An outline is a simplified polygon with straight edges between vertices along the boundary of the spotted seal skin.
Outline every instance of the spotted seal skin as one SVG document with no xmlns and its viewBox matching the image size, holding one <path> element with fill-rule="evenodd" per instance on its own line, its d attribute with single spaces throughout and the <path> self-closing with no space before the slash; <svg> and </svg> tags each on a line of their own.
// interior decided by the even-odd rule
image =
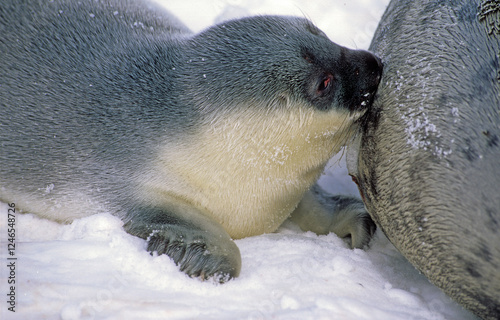
<svg viewBox="0 0 500 320">
<path fill-rule="evenodd" d="M 30 1 L 2 1 L 0 8 L 0 199 L 28 212 L 62 222 L 101 212 L 111 213 L 122 218 L 126 232 L 147 240 L 148 251 L 169 255 L 182 270 L 191 276 L 223 282 L 238 275 L 241 267 L 241 257 L 234 239 L 275 231 L 292 213 L 304 231 L 312 227 L 299 217 L 307 214 L 323 224 L 321 232 L 335 232 L 341 236 L 350 236 L 353 247 L 363 247 L 371 239 L 375 226 L 365 210 L 341 198 L 330 197 L 311 189 L 329 159 L 347 140 L 353 131 L 353 123 L 370 107 L 381 76 L 381 61 L 369 52 L 352 50 L 336 45 L 308 20 L 294 17 L 262 16 L 229 21 L 195 34 L 167 12 L 153 3 L 132 0 Z"/>
<path fill-rule="evenodd" d="M 369 49 L 382 58 L 384 65 L 384 74 L 374 105 L 363 120 L 362 134 L 348 153 L 349 171 L 358 184 L 366 206 L 372 217 L 394 245 L 424 274 L 436 285 L 462 305 L 484 319 L 500 319 L 500 75 L 499 71 L 500 39 L 500 3 L 496 1 L 461 0 L 449 1 L 393 0 L 387 7 Z"/>
</svg>

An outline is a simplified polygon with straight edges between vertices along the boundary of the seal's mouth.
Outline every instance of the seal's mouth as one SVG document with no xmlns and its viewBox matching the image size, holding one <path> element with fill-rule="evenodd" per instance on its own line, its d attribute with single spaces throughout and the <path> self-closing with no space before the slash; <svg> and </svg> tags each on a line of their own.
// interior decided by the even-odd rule
<svg viewBox="0 0 500 320">
<path fill-rule="evenodd" d="M 350 109 L 351 113 L 351 115 L 357 115 L 357 119 L 358 118 L 365 114 L 372 105 L 375 99 L 376 94 L 380 80 L 378 77 L 377 81 L 376 86 L 370 87 L 369 89 L 365 90 L 361 90 L 360 92 L 357 100 Z"/>
<path fill-rule="evenodd" d="M 364 112 L 363 113 L 367 111 L 369 107 L 373 104 L 376 92 L 377 92 L 378 86 L 380 79 L 379 79 L 376 86 L 375 87 L 365 91 L 362 91 L 360 95 L 361 96 L 361 100 L 359 104 L 359 109 L 363 110 Z"/>
</svg>

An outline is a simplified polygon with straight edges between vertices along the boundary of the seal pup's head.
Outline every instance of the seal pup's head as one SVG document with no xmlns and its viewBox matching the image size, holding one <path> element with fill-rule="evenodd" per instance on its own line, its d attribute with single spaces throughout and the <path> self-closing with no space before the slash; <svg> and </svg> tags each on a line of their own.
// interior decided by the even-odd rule
<svg viewBox="0 0 500 320">
<path fill-rule="evenodd" d="M 278 16 L 259 16 L 229 21 L 212 27 L 192 37 L 188 42 L 182 75 L 190 81 L 185 81 L 187 98 L 193 98 L 195 105 L 201 106 L 201 112 L 205 113 L 225 111 L 239 111 L 250 108 L 252 112 L 274 109 L 297 109 L 297 106 L 326 113 L 332 111 L 349 114 L 353 120 L 359 117 L 371 104 L 381 77 L 382 65 L 379 59 L 369 52 L 361 50 L 352 50 L 338 45 L 329 40 L 326 35 L 308 20 L 303 18 Z"/>
</svg>

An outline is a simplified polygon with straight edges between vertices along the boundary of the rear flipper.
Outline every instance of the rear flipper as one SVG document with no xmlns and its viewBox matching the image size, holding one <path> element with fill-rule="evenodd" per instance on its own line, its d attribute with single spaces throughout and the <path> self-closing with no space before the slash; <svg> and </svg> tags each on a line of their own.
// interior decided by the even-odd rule
<svg viewBox="0 0 500 320">
<path fill-rule="evenodd" d="M 172 258 L 182 271 L 193 277 L 198 277 L 204 280 L 211 278 L 221 283 L 238 276 L 241 268 L 241 256 L 238 248 L 224 229 L 220 225 L 206 217 L 194 208 L 186 205 L 170 205 L 166 207 L 150 207 L 146 206 L 134 208 L 129 217 L 128 222 L 124 225 L 124 229 L 131 234 L 147 240 L 148 246 L 147 250 L 152 253 L 166 254 Z"/>
<path fill-rule="evenodd" d="M 326 234 L 333 232 L 342 238 L 350 238 L 351 248 L 362 248 L 368 244 L 376 230 L 376 226 L 366 210 L 362 201 L 356 198 L 347 196 L 334 196 L 326 192 L 316 184 L 311 189 L 304 197 L 289 219 L 298 224 L 301 229 L 305 231 L 312 231 L 318 234 Z"/>
</svg>

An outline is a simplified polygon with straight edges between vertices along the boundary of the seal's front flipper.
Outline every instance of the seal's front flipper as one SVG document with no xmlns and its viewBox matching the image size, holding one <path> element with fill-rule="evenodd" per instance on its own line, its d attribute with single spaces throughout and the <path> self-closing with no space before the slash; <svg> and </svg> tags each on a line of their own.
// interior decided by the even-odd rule
<svg viewBox="0 0 500 320">
<path fill-rule="evenodd" d="M 182 271 L 193 277 L 198 277 L 204 280 L 211 278 L 221 283 L 238 276 L 241 268 L 241 256 L 238 248 L 223 228 L 215 222 L 199 213 L 195 208 L 183 205 L 171 205 L 167 207 L 136 207 L 130 215 L 130 219 L 124 226 L 125 230 L 131 234 L 147 240 L 149 253 L 166 254 L 172 258 Z"/>
<path fill-rule="evenodd" d="M 296 209 L 291 215 L 290 219 L 297 224 L 303 231 L 312 231 L 318 234 L 325 234 L 333 232 L 342 238 L 346 238 L 350 237 L 352 248 L 362 248 L 368 244 L 376 230 L 376 226 L 366 210 L 362 201 L 356 198 L 347 196 L 333 196 L 323 190 L 316 184 L 306 193 Z"/>
</svg>

